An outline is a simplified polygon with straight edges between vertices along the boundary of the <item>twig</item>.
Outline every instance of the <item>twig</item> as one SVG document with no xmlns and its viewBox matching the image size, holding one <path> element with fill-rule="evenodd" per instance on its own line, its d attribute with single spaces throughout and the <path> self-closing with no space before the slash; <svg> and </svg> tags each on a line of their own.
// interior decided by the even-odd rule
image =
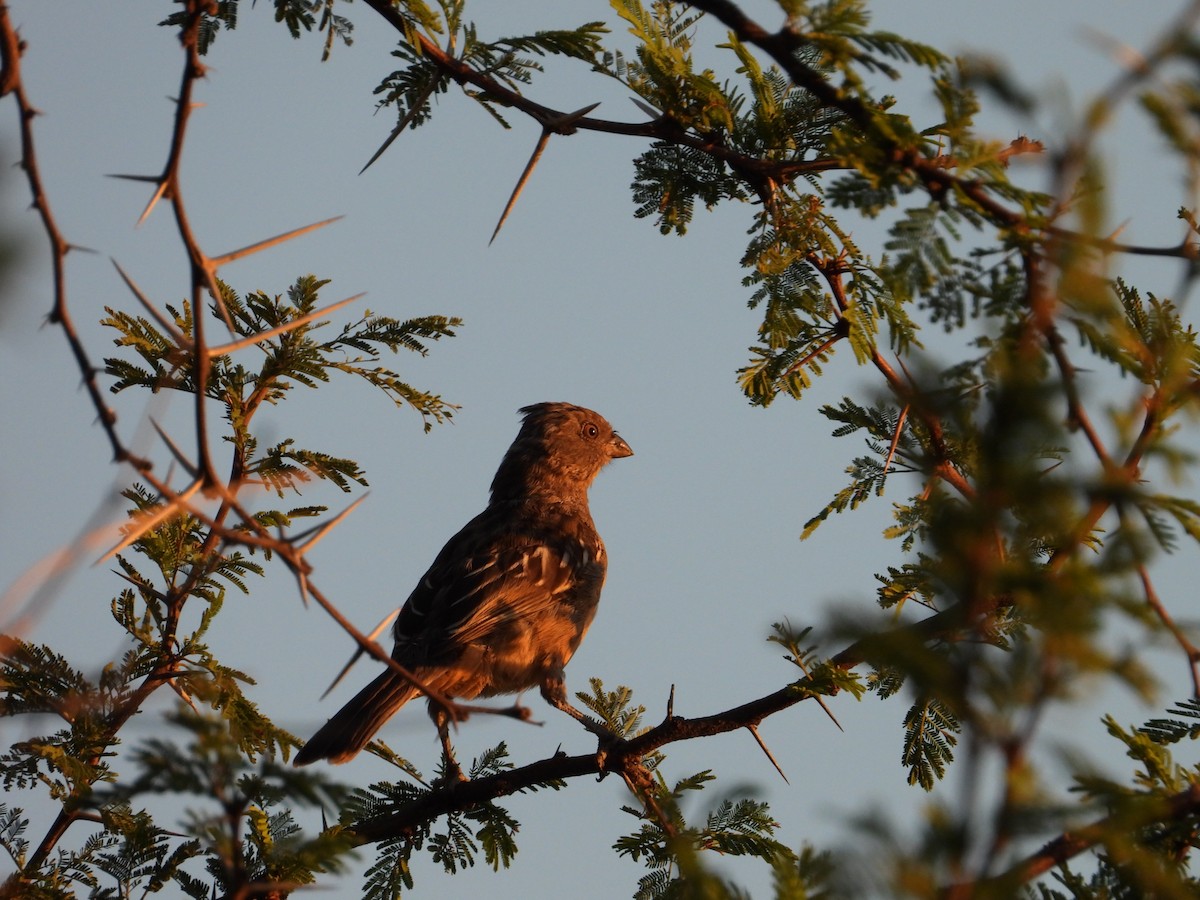
<svg viewBox="0 0 1200 900">
<path fill-rule="evenodd" d="M 1138 564 L 1137 573 L 1142 585 L 1144 596 L 1148 605 L 1171 634 L 1188 659 L 1189 671 L 1193 686 L 1193 697 L 1200 699 L 1200 648 L 1190 640 L 1166 609 L 1158 596 L 1145 564 Z"/>
<path fill-rule="evenodd" d="M 363 843 L 379 841 L 404 833 L 407 829 L 452 811 L 461 810 L 553 780 L 598 775 L 603 771 L 620 773 L 655 750 L 672 743 L 701 738 L 755 726 L 770 717 L 818 695 L 798 690 L 793 684 L 769 694 L 708 716 L 690 718 L 671 716 L 655 727 L 635 737 L 613 742 L 602 760 L 594 753 L 571 756 L 560 754 L 512 770 L 435 790 L 387 815 L 362 824 L 354 831 L 356 839 Z M 913 641 L 951 640 L 964 631 L 964 610 L 957 605 L 914 624 L 857 640 L 830 659 L 830 663 L 846 671 L 875 658 L 879 648 L 898 643 L 906 645 Z"/>
</svg>

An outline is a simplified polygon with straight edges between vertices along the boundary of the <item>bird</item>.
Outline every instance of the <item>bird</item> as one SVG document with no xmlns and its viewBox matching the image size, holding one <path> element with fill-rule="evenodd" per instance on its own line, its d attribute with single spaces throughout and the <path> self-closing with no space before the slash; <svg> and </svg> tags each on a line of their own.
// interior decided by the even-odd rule
<svg viewBox="0 0 1200 900">
<path fill-rule="evenodd" d="M 546 701 L 601 734 L 601 727 L 567 702 L 564 668 L 578 648 L 596 612 L 607 569 L 607 555 L 590 513 L 587 490 L 609 461 L 634 454 L 604 417 L 589 409 L 564 402 L 543 402 L 521 408 L 520 430 L 496 470 L 487 506 L 446 543 L 400 609 L 392 629 L 395 642 L 391 657 L 432 692 L 450 701 L 517 693 L 537 686 Z M 335 714 L 300 748 L 293 765 L 302 766 L 323 759 L 336 764 L 351 760 L 402 705 L 425 692 L 390 666 Z M 446 707 L 431 697 L 428 702 L 449 765 L 456 767 L 448 738 Z"/>
</svg>

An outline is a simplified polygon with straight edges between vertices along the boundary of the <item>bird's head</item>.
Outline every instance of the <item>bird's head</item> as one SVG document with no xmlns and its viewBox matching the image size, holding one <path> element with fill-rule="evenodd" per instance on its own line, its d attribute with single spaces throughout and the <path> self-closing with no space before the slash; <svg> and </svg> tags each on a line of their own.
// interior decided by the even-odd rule
<svg viewBox="0 0 1200 900">
<path fill-rule="evenodd" d="M 560 493 L 585 492 L 602 468 L 613 459 L 630 456 L 634 453 L 605 418 L 592 410 L 562 402 L 543 402 L 520 409 L 523 419 L 519 433 L 507 452 L 492 484 L 493 500 L 518 493 L 527 494 L 543 488 Z"/>
</svg>

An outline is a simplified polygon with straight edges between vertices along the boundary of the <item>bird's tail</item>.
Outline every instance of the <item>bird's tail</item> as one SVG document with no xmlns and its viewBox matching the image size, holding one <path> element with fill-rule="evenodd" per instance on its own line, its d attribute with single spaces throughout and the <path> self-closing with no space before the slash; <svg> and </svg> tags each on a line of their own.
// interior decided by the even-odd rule
<svg viewBox="0 0 1200 900">
<path fill-rule="evenodd" d="M 320 728 L 296 755 L 293 765 L 302 766 L 325 758 L 336 764 L 347 762 L 366 746 L 381 727 L 401 706 L 421 692 L 397 673 L 388 668 L 356 695 Z"/>
</svg>

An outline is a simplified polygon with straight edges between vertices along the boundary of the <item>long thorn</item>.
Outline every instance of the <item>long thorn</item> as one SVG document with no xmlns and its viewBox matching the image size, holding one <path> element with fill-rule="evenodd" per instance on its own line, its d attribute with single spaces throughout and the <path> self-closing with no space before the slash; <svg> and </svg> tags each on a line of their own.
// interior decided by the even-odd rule
<svg viewBox="0 0 1200 900">
<path fill-rule="evenodd" d="M 125 271 L 115 259 L 109 258 L 126 285 L 143 307 L 170 336 L 181 349 L 188 350 L 192 344 L 191 340 L 179 330 L 177 326 L 166 318 L 144 294 L 139 287 Z"/>
<path fill-rule="evenodd" d="M 253 334 L 236 341 L 215 347 L 208 348 L 207 353 L 212 358 L 219 356 L 226 355 L 243 348 L 255 345 L 283 333 L 294 330 L 318 318 L 328 315 L 361 298 L 364 294 L 360 293 L 328 306 L 314 311 L 299 318 L 282 324 L 266 331 Z"/>
<path fill-rule="evenodd" d="M 151 417 L 150 423 L 171 452 L 176 461 L 194 478 L 199 477 L 199 470 L 191 461 L 186 458 L 182 451 L 160 425 Z"/>
<path fill-rule="evenodd" d="M 369 492 L 362 495 L 332 519 L 321 525 L 313 536 L 297 547 L 297 554 L 301 557 L 315 546 L 335 527 L 355 510 L 369 496 Z"/>
<path fill-rule="evenodd" d="M 909 406 L 905 405 L 898 417 L 898 420 L 893 435 L 889 450 L 881 470 L 886 474 L 889 470 L 896 452 L 906 418 L 909 410 Z"/>
<path fill-rule="evenodd" d="M 165 602 L 167 598 L 165 594 L 161 593 L 150 585 L 146 583 L 133 578 L 124 572 L 115 569 L 110 571 L 116 576 L 121 578 L 142 591 L 146 591 L 160 601 Z"/>
<path fill-rule="evenodd" d="M 158 184 L 163 181 L 162 175 L 139 175 L 129 174 L 109 173 L 107 177 L 118 179 Z"/>
<path fill-rule="evenodd" d="M 597 102 L 572 112 L 553 117 L 538 117 L 544 128 L 559 134 L 569 135 L 576 132 L 575 124 L 599 106 L 601 102 Z"/>
<path fill-rule="evenodd" d="M 309 595 L 307 573 L 297 567 L 295 572 L 302 601 L 302 605 L 307 609 L 309 605 L 310 593 Z"/>
<path fill-rule="evenodd" d="M 430 83 L 417 101 L 411 104 L 407 113 L 400 120 L 389 136 L 363 167 L 358 174 L 363 174 L 387 149 L 423 108 L 436 85 L 436 81 Z"/>
<path fill-rule="evenodd" d="M 790 784 L 789 780 L 774 756 L 763 740 L 757 729 L 757 725 L 746 725 L 746 728 L 752 735 L 773 766 L 786 783 Z"/>
<path fill-rule="evenodd" d="M 323 701 L 328 695 L 340 682 L 358 660 L 366 652 L 360 645 L 320 698 Z M 397 608 L 385 617 L 365 639 L 373 642 L 391 623 L 401 611 Z"/>
<path fill-rule="evenodd" d="M 286 232 L 256 243 L 209 259 L 210 264 L 214 270 L 228 263 L 277 245 L 340 220 L 343 216 L 339 215 Z"/>
<path fill-rule="evenodd" d="M 646 104 L 635 98 L 630 98 L 631 102 L 654 121 L 662 118 L 662 113 L 658 110 Z"/>
<path fill-rule="evenodd" d="M 180 510 L 188 509 L 187 501 L 201 488 L 202 479 L 198 478 L 183 492 L 176 495 L 154 512 L 144 514 L 140 519 L 135 517 L 134 526 L 118 544 L 103 555 L 96 563 L 104 562 L 138 540 L 148 532 Z"/>
<path fill-rule="evenodd" d="M 164 178 L 158 181 L 158 186 L 137 221 L 135 227 L 142 225 L 159 201 L 165 196 L 169 182 Z"/>
<path fill-rule="evenodd" d="M 489 241 L 489 246 L 493 243 L 508 217 L 531 175 L 533 170 L 545 149 L 551 136 L 551 132 L 548 128 L 543 130 L 527 164 L 514 188 Z"/>
<path fill-rule="evenodd" d="M 818 704 L 839 730 L 844 733 L 844 729 L 819 694 L 814 693 L 811 696 Z M 799 666 L 806 676 L 811 677 L 811 671 L 801 658 L 797 655 L 795 662 Z"/>
</svg>

